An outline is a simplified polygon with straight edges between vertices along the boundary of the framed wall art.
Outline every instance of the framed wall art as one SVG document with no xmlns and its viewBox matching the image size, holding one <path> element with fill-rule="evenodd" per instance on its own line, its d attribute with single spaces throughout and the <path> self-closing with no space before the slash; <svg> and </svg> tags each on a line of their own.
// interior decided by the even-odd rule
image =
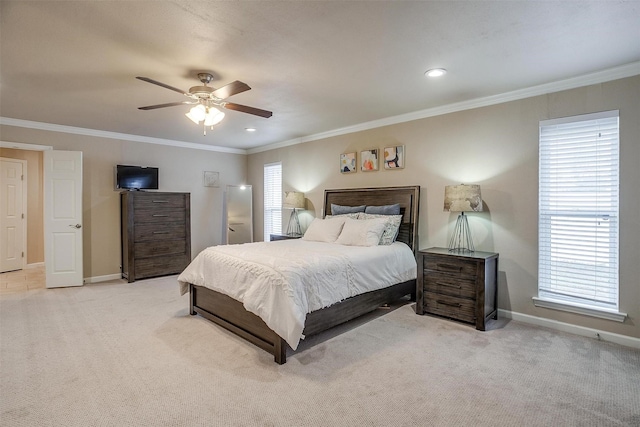
<svg viewBox="0 0 640 427">
<path fill-rule="evenodd" d="M 203 176 L 203 185 L 206 187 L 219 187 L 219 173 L 214 171 L 204 171 Z"/>
<path fill-rule="evenodd" d="M 357 170 L 357 165 L 356 152 L 352 152 L 350 153 L 344 153 L 340 155 L 340 173 L 355 173 Z"/>
<path fill-rule="evenodd" d="M 377 171 L 379 167 L 378 165 L 379 149 L 375 148 L 377 149 L 372 149 L 361 151 L 360 156 L 360 163 L 362 171 Z"/>
<path fill-rule="evenodd" d="M 405 146 L 396 146 L 392 147 L 384 147 L 384 169 L 389 170 L 397 169 L 401 169 L 405 167 Z"/>
</svg>

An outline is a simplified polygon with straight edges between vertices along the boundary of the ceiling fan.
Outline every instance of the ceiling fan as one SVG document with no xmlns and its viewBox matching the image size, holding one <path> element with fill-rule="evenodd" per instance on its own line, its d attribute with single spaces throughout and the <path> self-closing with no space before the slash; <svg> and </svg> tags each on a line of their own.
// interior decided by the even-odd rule
<svg viewBox="0 0 640 427">
<path fill-rule="evenodd" d="M 188 92 L 182 90 L 146 77 L 136 77 L 137 79 L 160 86 L 182 94 L 191 99 L 186 101 L 176 102 L 139 107 L 140 110 L 150 110 L 181 105 L 194 105 L 194 107 L 185 115 L 197 124 L 203 121 L 205 126 L 212 126 L 220 122 L 225 114 L 215 107 L 220 107 L 266 118 L 272 117 L 272 112 L 252 107 L 225 101 L 230 96 L 247 91 L 251 89 L 248 85 L 240 81 L 235 81 L 217 89 L 207 85 L 214 79 L 211 73 L 198 73 L 198 79 L 202 82 L 203 86 L 194 86 L 190 88 Z"/>
</svg>

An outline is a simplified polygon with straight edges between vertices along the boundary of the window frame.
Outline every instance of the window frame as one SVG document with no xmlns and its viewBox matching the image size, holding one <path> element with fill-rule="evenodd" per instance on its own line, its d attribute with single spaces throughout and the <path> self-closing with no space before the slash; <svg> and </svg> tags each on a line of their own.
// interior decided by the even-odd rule
<svg viewBox="0 0 640 427">
<path fill-rule="evenodd" d="M 540 121 L 539 127 L 538 243 L 538 296 L 533 298 L 535 306 L 573 312 L 622 322 L 627 315 L 619 312 L 619 186 L 620 182 L 619 135 L 619 110 Z M 605 126 L 610 135 L 600 133 L 600 126 Z M 587 269 L 593 269 L 593 279 L 586 273 Z M 603 168 L 593 168 L 593 162 L 598 162 Z M 579 244 L 586 244 L 585 249 L 579 249 Z M 615 134 L 612 129 L 615 117 Z M 611 185 L 604 184 L 606 179 Z M 592 136 L 596 130 L 598 135 Z"/>
<path fill-rule="evenodd" d="M 264 164 L 263 175 L 264 182 L 263 183 L 263 237 L 264 241 L 270 241 L 270 234 L 282 234 L 282 162 L 275 162 L 273 163 Z"/>
</svg>

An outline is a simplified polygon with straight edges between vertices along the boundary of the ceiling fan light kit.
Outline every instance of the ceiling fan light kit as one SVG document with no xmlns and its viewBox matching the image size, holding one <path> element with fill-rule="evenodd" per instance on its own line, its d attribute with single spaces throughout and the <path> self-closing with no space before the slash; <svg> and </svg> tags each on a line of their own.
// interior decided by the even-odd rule
<svg viewBox="0 0 640 427">
<path fill-rule="evenodd" d="M 204 86 L 193 86 L 186 92 L 171 86 L 146 77 L 136 77 L 137 79 L 151 83 L 182 94 L 190 98 L 190 101 L 186 101 L 154 105 L 138 108 L 142 110 L 148 110 L 180 105 L 191 105 L 198 104 L 193 107 L 184 115 L 197 124 L 203 121 L 204 135 L 206 135 L 206 127 L 210 126 L 211 128 L 222 121 L 226 114 L 215 107 L 221 107 L 267 118 L 272 117 L 272 112 L 225 101 L 225 99 L 231 96 L 252 89 L 246 84 L 239 81 L 235 81 L 220 88 L 215 89 L 207 85 L 212 81 L 213 77 L 210 73 L 198 73 L 198 77 Z"/>
</svg>

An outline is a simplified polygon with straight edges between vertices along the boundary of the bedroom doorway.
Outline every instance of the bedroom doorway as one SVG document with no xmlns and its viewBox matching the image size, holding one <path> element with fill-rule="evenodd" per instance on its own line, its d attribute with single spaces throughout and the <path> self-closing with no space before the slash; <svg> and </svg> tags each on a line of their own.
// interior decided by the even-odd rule
<svg viewBox="0 0 640 427">
<path fill-rule="evenodd" d="M 21 288 L 28 289 L 45 286 L 44 270 L 46 270 L 46 263 L 51 261 L 51 256 L 46 256 L 44 245 L 45 233 L 43 224 L 44 220 L 44 200 L 49 193 L 53 192 L 53 187 L 45 185 L 43 181 L 44 167 L 44 153 L 52 151 L 53 147 L 49 146 L 4 141 L 0 141 L 0 155 L 7 158 L 25 160 L 27 164 L 24 174 L 29 186 L 27 208 L 29 219 L 27 226 L 27 243 L 25 247 L 25 267 L 22 275 L 20 271 L 13 273 L 3 273 L 0 282 L 0 291 Z M 66 284 L 62 286 L 79 286 L 83 284 L 83 265 L 82 244 L 80 243 L 79 250 L 74 251 L 74 261 L 79 268 L 75 274 L 81 278 L 74 281 L 74 285 Z M 74 202 L 76 210 L 80 209 L 80 221 L 74 222 L 67 232 L 78 230 L 75 225 L 82 225 L 82 198 Z M 74 186 L 82 191 L 82 170 L 80 165 L 79 179 L 75 182 Z M 58 166 L 63 165 L 67 160 L 62 159 Z M 63 238 L 58 240 L 76 241 L 69 238 Z M 55 201 L 54 205 L 59 207 L 59 202 Z M 36 157 L 35 152 L 39 152 Z"/>
<path fill-rule="evenodd" d="M 26 263 L 26 216 L 27 186 L 25 181 L 26 161 L 17 159 L 0 157 L 0 217 L 2 224 L 0 231 L 0 273 L 25 269 Z"/>
</svg>

